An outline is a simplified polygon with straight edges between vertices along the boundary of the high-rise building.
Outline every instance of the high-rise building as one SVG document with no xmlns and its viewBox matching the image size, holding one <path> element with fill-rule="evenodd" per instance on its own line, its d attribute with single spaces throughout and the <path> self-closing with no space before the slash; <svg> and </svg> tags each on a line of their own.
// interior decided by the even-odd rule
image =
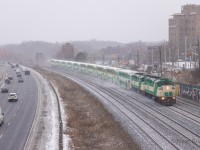
<svg viewBox="0 0 200 150">
<path fill-rule="evenodd" d="M 180 52 L 180 57 L 181 55 L 183 56 L 185 55 L 185 51 L 192 49 L 196 46 L 197 46 L 197 41 L 200 36 L 200 5 L 190 4 L 188 4 L 181 7 L 181 13 L 176 13 L 171 16 L 173 17 L 169 19 L 169 46 L 173 51 L 176 50 Z M 175 57 L 177 53 L 174 53 L 173 56 Z"/>
</svg>

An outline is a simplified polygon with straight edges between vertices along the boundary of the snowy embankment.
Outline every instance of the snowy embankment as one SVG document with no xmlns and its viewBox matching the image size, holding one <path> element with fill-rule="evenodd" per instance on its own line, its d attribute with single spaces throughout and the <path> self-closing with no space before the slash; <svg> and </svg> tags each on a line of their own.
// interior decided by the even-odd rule
<svg viewBox="0 0 200 150">
<path fill-rule="evenodd" d="M 31 129 L 24 149 L 44 149 L 42 150 L 49 149 L 55 150 L 59 149 L 59 129 L 58 110 L 58 106 L 56 97 L 55 93 L 50 84 L 49 81 L 40 74 L 33 70 L 31 70 L 31 73 L 34 77 L 37 83 L 38 87 L 38 99 L 37 110 L 36 112 L 34 121 Z M 67 143 L 67 138 L 65 138 L 65 143 Z M 64 149 L 68 149 L 65 146 Z"/>
<path fill-rule="evenodd" d="M 58 91 L 58 88 L 57 87 L 53 85 L 57 94 L 60 104 L 61 114 L 61 116 L 63 124 L 63 131 L 67 131 L 67 114 L 65 113 L 64 106 L 67 105 L 63 103 L 65 102 L 63 102 L 61 97 Z M 68 135 L 67 134 L 63 134 L 63 150 L 68 150 L 69 148 L 69 142 L 70 140 Z"/>
</svg>

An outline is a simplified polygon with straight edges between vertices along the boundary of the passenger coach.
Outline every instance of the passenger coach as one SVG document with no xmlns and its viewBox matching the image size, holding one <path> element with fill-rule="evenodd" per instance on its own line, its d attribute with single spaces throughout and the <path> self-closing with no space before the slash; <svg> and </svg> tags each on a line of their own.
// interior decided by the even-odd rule
<svg viewBox="0 0 200 150">
<path fill-rule="evenodd" d="M 127 89 L 133 89 L 139 91 L 144 94 L 148 96 L 153 97 L 153 99 L 162 103 L 163 104 L 168 105 L 172 105 L 176 103 L 176 89 L 172 81 L 168 79 L 159 77 L 152 76 L 145 73 L 140 73 L 135 71 L 118 68 L 85 63 L 61 60 L 53 60 L 55 59 L 51 60 L 51 65 L 54 67 L 60 67 L 64 68 L 71 69 L 99 77 L 111 81 L 116 84 Z"/>
</svg>

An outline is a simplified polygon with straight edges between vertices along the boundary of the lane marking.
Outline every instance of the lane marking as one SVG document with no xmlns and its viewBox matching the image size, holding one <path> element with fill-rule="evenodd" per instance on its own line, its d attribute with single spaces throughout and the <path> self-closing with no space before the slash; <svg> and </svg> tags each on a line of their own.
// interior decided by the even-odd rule
<svg viewBox="0 0 200 150">
<path fill-rule="evenodd" d="M 0 140 L 1 138 L 3 134 L 1 134 L 0 136 Z"/>
<path fill-rule="evenodd" d="M 8 124 L 9 127 L 10 123 L 10 121 Z"/>
<path fill-rule="evenodd" d="M 14 115 L 15 117 L 15 114 Z"/>
<path fill-rule="evenodd" d="M 18 108 L 19 110 L 19 105 Z"/>
</svg>

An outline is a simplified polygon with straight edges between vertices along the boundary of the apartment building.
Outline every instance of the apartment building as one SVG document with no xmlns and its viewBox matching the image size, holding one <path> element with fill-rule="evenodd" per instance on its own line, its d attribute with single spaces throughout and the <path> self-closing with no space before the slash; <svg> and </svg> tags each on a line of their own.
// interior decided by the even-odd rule
<svg viewBox="0 0 200 150">
<path fill-rule="evenodd" d="M 190 49 L 191 49 L 195 50 L 195 46 L 197 46 L 197 41 L 200 36 L 200 5 L 190 4 L 188 4 L 181 7 L 181 13 L 176 13 L 171 16 L 173 17 L 169 19 L 169 46 L 172 50 L 179 51 L 180 57 L 185 55 L 185 49 L 186 51 Z M 179 54 L 175 52 L 173 56 L 175 57 Z"/>
</svg>

